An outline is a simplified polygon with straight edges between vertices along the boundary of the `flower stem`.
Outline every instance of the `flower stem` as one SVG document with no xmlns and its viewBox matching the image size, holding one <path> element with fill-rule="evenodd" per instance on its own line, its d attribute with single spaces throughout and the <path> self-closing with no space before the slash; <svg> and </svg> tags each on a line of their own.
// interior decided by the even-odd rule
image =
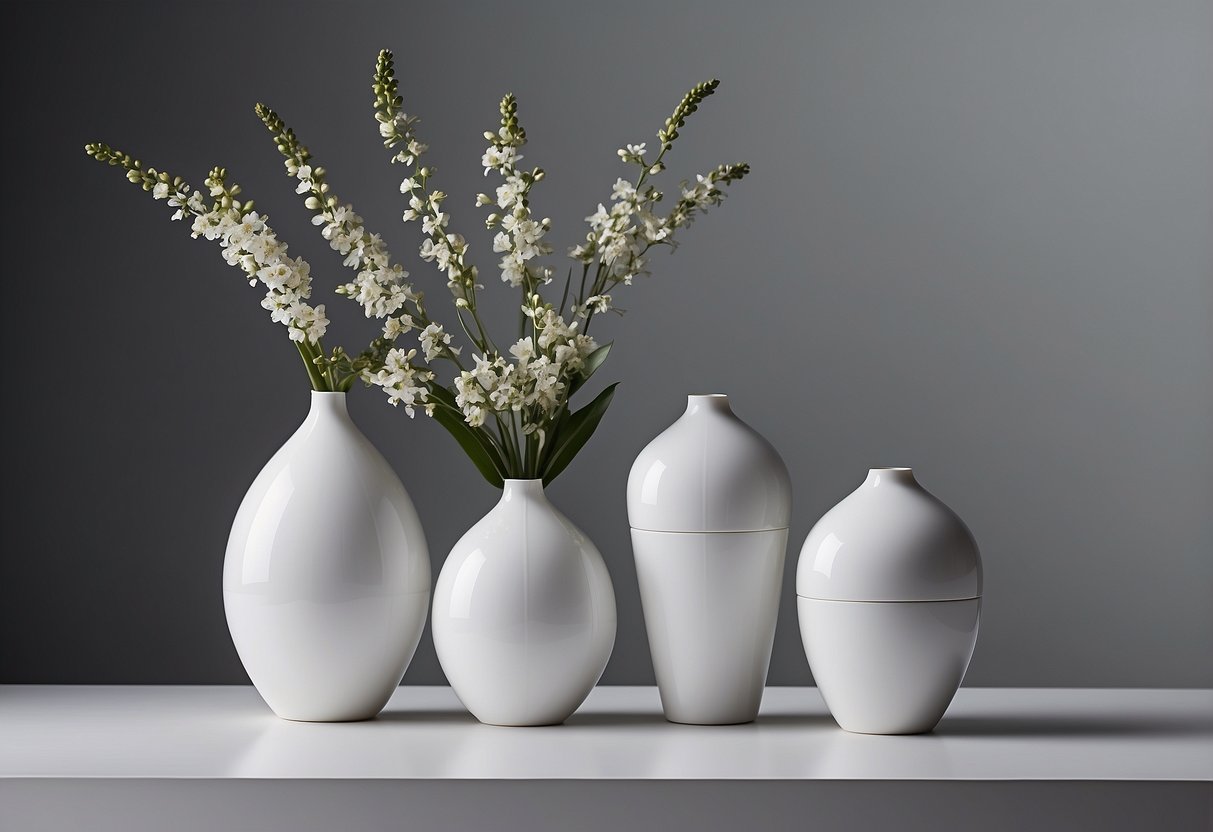
<svg viewBox="0 0 1213 832">
<path fill-rule="evenodd" d="M 332 390 L 327 384 L 319 369 L 313 362 L 314 357 L 311 353 L 311 347 L 304 342 L 298 341 L 295 343 L 306 367 L 313 390 L 320 392 L 326 392 Z"/>
</svg>

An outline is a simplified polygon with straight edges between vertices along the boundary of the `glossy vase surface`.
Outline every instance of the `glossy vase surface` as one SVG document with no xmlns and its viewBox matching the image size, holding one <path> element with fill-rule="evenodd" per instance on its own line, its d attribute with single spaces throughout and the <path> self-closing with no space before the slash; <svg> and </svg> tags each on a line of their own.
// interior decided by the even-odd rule
<svg viewBox="0 0 1213 832">
<path fill-rule="evenodd" d="M 273 711 L 283 718 L 302 721 L 349 721 L 373 718 L 383 707 L 400 682 L 421 637 L 429 602 L 430 566 L 424 534 L 412 502 L 393 469 L 350 419 L 344 393 L 313 392 L 307 419 L 258 474 L 239 507 L 228 542 L 223 573 L 224 604 L 229 628 L 239 656 L 255 687 Z"/>
<path fill-rule="evenodd" d="M 612 650 L 616 632 L 616 609 L 612 583 L 601 554 L 591 541 L 547 500 L 541 480 L 506 480 L 499 503 L 455 544 L 441 571 L 435 589 L 432 627 L 438 658 L 452 688 L 466 708 L 481 722 L 509 726 L 549 725 L 563 722 L 579 707 L 603 673 Z"/>
<path fill-rule="evenodd" d="M 802 547 L 797 572 L 797 604 L 803 644 L 815 680 L 836 722 L 847 731 L 874 734 L 903 734 L 930 731 L 940 721 L 963 679 L 976 643 L 983 587 L 980 554 L 971 532 L 955 512 L 919 484 L 910 468 L 872 468 L 863 484 L 818 520 Z"/>
<path fill-rule="evenodd" d="M 693 395 L 681 417 L 643 449 L 630 470 L 627 497 L 633 547 L 650 650 L 665 715 L 669 721 L 696 724 L 724 724 L 750 722 L 757 716 L 768 671 L 780 598 L 790 512 L 791 489 L 787 469 L 772 445 L 733 413 L 727 395 Z"/>
</svg>

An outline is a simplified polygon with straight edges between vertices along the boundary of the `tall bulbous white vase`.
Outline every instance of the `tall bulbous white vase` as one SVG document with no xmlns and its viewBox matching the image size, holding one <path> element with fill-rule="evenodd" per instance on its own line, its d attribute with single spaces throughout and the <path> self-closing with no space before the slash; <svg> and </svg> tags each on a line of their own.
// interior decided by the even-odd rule
<svg viewBox="0 0 1213 832">
<path fill-rule="evenodd" d="M 928 732 L 939 722 L 963 680 L 977 637 L 982 590 L 982 568 L 977 545 L 967 526 L 954 512 L 917 482 L 910 468 L 872 468 L 863 484 L 824 515 L 812 529 L 802 549 L 797 572 L 798 613 L 803 643 L 816 683 L 836 722 L 847 731 L 872 734 L 902 734 Z"/>
<path fill-rule="evenodd" d="M 229 629 L 243 665 L 259 693 L 278 716 L 297 721 L 349 721 L 373 718 L 384 706 L 400 682 L 420 640 L 429 604 L 430 567 L 424 534 L 412 502 L 392 468 L 349 418 L 344 393 L 313 392 L 309 416 L 255 478 L 239 509 L 228 541 L 223 574 L 224 602 Z"/>
<path fill-rule="evenodd" d="M 726 724 L 750 722 L 757 716 L 768 670 L 778 614 L 792 493 L 787 469 L 772 445 L 734 414 L 725 395 L 692 395 L 682 416 L 641 451 L 630 472 L 627 495 L 633 547 L 649 644 L 664 712 L 669 721 L 696 724 Z"/>
<path fill-rule="evenodd" d="M 616 608 L 612 583 L 601 554 L 591 541 L 547 500 L 541 480 L 508 479 L 498 504 L 456 543 L 442 568 L 435 588 L 432 628 L 438 659 L 457 697 L 480 722 L 506 726 L 552 725 L 563 722 L 579 707 L 601 676 L 613 648 L 616 631 Z"/>
</svg>

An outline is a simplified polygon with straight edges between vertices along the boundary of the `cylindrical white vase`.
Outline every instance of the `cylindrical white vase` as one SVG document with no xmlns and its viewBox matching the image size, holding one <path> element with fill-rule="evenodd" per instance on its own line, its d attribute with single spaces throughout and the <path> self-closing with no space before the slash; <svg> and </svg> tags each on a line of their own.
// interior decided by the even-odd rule
<svg viewBox="0 0 1213 832">
<path fill-rule="evenodd" d="M 928 732 L 939 722 L 963 680 L 976 641 L 982 593 L 982 568 L 976 541 L 960 517 L 921 486 L 910 468 L 872 468 L 863 484 L 824 515 L 812 529 L 802 549 L 797 570 L 797 602 L 803 645 L 817 685 L 836 722 L 847 731 L 872 734 L 902 734 Z"/>
<path fill-rule="evenodd" d="M 758 714 L 772 650 L 786 549 L 791 490 L 787 469 L 770 443 L 734 415 L 725 395 L 689 396 L 685 414 L 641 451 L 630 472 L 627 497 L 635 560 L 651 654 L 665 715 L 669 721 L 694 724 L 732 724 L 752 721 Z"/>
<path fill-rule="evenodd" d="M 550 725 L 565 721 L 579 706 L 602 675 L 612 650 L 616 631 L 616 610 L 612 582 L 600 553 L 591 541 L 547 500 L 541 480 L 506 480 L 499 503 L 455 544 L 441 571 L 435 589 L 432 628 L 438 658 L 455 694 L 480 722 L 508 726 Z"/>
<path fill-rule="evenodd" d="M 241 660 L 257 690 L 277 716 L 298 721 L 348 721 L 374 718 L 398 686 L 420 640 L 428 608 L 430 568 L 424 533 L 412 503 L 395 472 L 349 418 L 344 393 L 313 392 L 308 418 L 259 473 L 239 507 L 229 538 L 223 572 L 224 605 L 230 632 Z"/>
</svg>

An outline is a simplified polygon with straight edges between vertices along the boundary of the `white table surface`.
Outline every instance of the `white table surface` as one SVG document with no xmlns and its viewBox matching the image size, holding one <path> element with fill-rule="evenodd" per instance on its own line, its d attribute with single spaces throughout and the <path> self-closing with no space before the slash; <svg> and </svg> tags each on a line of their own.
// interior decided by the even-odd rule
<svg viewBox="0 0 1213 832">
<path fill-rule="evenodd" d="M 758 722 L 749 725 L 710 727 L 669 724 L 662 719 L 654 687 L 600 687 L 565 725 L 541 728 L 501 728 L 477 724 L 447 687 L 402 687 L 378 719 L 361 723 L 327 724 L 291 723 L 274 717 L 250 686 L 4 686 L 0 688 L 0 778 L 483 780 L 854 780 L 1213 781 L 1213 690 L 962 689 L 938 729 L 930 735 L 895 737 L 852 735 L 837 729 L 814 688 L 768 688 Z"/>
</svg>

